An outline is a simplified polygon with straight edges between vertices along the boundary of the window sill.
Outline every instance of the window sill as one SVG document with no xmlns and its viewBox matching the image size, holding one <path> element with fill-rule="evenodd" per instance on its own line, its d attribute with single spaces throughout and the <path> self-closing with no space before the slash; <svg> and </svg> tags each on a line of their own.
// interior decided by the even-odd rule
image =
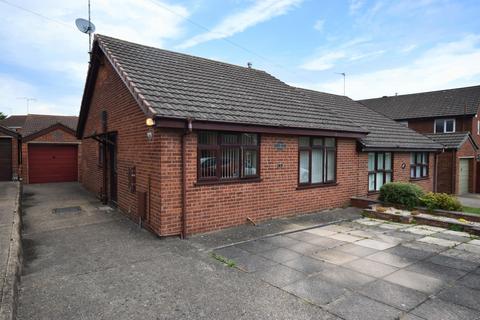
<svg viewBox="0 0 480 320">
<path fill-rule="evenodd" d="M 409 182 L 410 181 L 414 182 L 417 181 L 427 180 L 429 179 L 428 175 L 427 177 L 415 178 L 410 178 Z"/>
<path fill-rule="evenodd" d="M 263 179 L 259 177 L 257 178 L 243 179 L 231 180 L 227 180 L 221 181 L 217 180 L 211 181 L 198 181 L 194 183 L 194 186 L 200 186 L 219 185 L 234 184 L 253 183 L 263 182 Z"/>
<path fill-rule="evenodd" d="M 313 184 L 309 185 L 301 185 L 297 186 L 296 190 L 300 190 L 316 188 L 329 187 L 337 186 L 338 184 L 337 182 L 333 182 L 333 183 Z"/>
<path fill-rule="evenodd" d="M 368 190 L 367 195 L 376 195 L 380 194 L 380 191 L 369 191 Z"/>
</svg>

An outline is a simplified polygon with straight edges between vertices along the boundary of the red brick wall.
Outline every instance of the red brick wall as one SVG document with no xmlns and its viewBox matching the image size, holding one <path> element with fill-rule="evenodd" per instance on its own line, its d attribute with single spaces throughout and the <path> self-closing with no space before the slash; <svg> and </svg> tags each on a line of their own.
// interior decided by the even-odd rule
<svg viewBox="0 0 480 320">
<path fill-rule="evenodd" d="M 27 184 L 29 183 L 28 165 L 28 145 L 31 144 L 45 143 L 60 144 L 78 144 L 78 159 L 81 159 L 82 148 L 79 140 L 73 135 L 69 132 L 65 130 L 60 128 L 49 132 L 45 134 L 27 142 L 22 143 L 22 156 L 21 175 L 24 183 Z"/>
<path fill-rule="evenodd" d="M 435 118 L 428 118 L 426 119 L 414 119 L 408 120 L 408 127 L 420 133 L 434 133 L 434 122 Z M 471 134 L 476 134 L 476 126 L 472 130 L 472 125 L 474 121 L 476 125 L 476 118 L 468 117 L 456 117 L 455 120 L 456 132 L 462 132 L 469 131 L 473 133 Z"/>
<path fill-rule="evenodd" d="M 122 81 L 114 71 L 109 63 L 105 62 L 100 68 L 85 127 L 84 136 L 91 136 L 94 132 L 101 133 L 102 129 L 101 115 L 102 111 L 107 111 L 107 132 L 117 132 L 117 179 L 118 207 L 137 222 L 137 198 L 136 193 L 131 192 L 128 187 L 128 168 L 136 167 L 136 191 L 149 191 L 148 182 L 150 177 L 150 214 L 145 222 L 145 226 L 158 233 L 160 228 L 160 217 L 161 195 L 160 180 L 161 172 L 160 149 L 160 137 L 157 130 L 152 143 L 148 142 L 146 137 L 147 129 L 145 122 L 146 117 Z M 81 140 L 83 150 L 80 162 L 80 179 L 85 187 L 92 192 L 99 195 L 103 187 L 103 171 L 98 159 L 98 142 L 90 138 Z"/>
</svg>

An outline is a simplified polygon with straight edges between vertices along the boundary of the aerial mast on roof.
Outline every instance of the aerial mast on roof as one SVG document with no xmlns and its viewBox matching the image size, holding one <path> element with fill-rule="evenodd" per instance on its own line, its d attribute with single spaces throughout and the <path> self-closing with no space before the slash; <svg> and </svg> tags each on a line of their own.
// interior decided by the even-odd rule
<svg viewBox="0 0 480 320">
<path fill-rule="evenodd" d="M 27 113 L 28 115 L 29 113 L 29 106 L 31 101 L 35 101 L 37 100 L 36 98 L 28 97 L 19 97 L 16 99 L 24 100 L 26 101 Z"/>
<path fill-rule="evenodd" d="M 89 38 L 89 53 L 91 52 L 92 42 L 92 35 L 95 31 L 95 26 L 91 21 L 91 7 L 90 0 L 88 0 L 88 20 L 81 18 L 75 19 L 75 23 L 78 29 L 83 33 L 88 34 Z"/>
<path fill-rule="evenodd" d="M 343 95 L 345 96 L 346 94 L 345 89 L 346 77 L 346 73 L 344 72 L 340 73 L 335 73 L 343 76 Z"/>
</svg>

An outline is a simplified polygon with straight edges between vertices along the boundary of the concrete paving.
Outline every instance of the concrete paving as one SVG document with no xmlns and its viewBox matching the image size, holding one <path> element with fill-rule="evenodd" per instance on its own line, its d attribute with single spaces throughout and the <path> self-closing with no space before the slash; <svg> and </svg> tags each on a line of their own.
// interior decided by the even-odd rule
<svg viewBox="0 0 480 320">
<path fill-rule="evenodd" d="M 26 261 L 20 294 L 19 319 L 327 319 L 445 319 L 479 319 L 480 267 L 479 241 L 463 233 L 437 228 L 415 227 L 363 218 L 353 209 L 337 210 L 289 219 L 279 219 L 255 226 L 242 226 L 181 240 L 176 238 L 160 239 L 141 229 L 117 212 L 99 210 L 100 203 L 77 184 L 25 185 L 25 245 Z M 80 212 L 53 214 L 52 209 L 79 206 Z M 234 268 L 216 260 L 226 259 Z M 444 246 L 445 242 L 437 239 L 452 241 L 452 246 Z M 218 259 L 211 256 L 212 249 Z"/>
<path fill-rule="evenodd" d="M 16 198 L 18 191 L 18 187 L 16 183 L 10 182 L 0 182 L 0 294 L 3 290 L 4 278 L 6 271 L 7 261 L 9 254 L 10 238 L 11 238 L 13 218 L 13 213 L 16 209 Z"/>
<path fill-rule="evenodd" d="M 270 284 L 279 279 L 279 272 L 285 277 L 276 285 L 283 286 L 304 274 L 288 267 L 277 267 L 277 272 L 271 278 L 266 274 L 241 272 L 212 258 L 207 249 L 261 236 L 274 232 L 290 230 L 359 215 L 352 210 L 329 212 L 306 216 L 272 221 L 256 226 L 242 226 L 225 231 L 197 236 L 185 241 L 177 238 L 160 239 L 140 228 L 117 211 L 100 211 L 101 203 L 75 183 L 26 185 L 24 189 L 24 230 L 25 266 L 21 282 L 18 319 L 226 319 L 339 319 L 330 313 Z M 246 254 L 245 270 L 259 270 L 279 264 L 283 252 L 291 258 L 303 257 L 294 251 L 279 250 L 263 255 L 257 247 L 268 250 L 275 246 L 255 243 L 242 249 L 231 250 L 231 254 L 239 261 Z M 80 207 L 79 213 L 68 209 L 66 213 L 53 213 L 52 209 Z M 287 242 L 293 245 L 301 242 L 288 238 Z M 254 258 L 248 250 L 258 251 Z"/>
<path fill-rule="evenodd" d="M 467 234 L 434 227 L 405 225 L 366 218 L 356 220 L 244 243 L 219 249 L 217 253 L 245 265 L 260 252 L 263 257 L 275 257 L 249 270 L 239 268 L 240 272 L 252 273 L 273 286 L 278 287 L 321 308 L 342 319 L 436 319 L 480 319 L 480 242 Z M 292 245 L 287 239 L 295 239 L 296 243 Z M 300 257 L 290 254 L 296 250 Z M 265 246 L 265 242 L 274 246 Z M 301 244 L 310 244 L 305 247 Z"/>
<path fill-rule="evenodd" d="M 458 196 L 457 197 L 463 206 L 473 207 L 476 208 L 480 208 L 480 194 L 466 194 Z"/>
</svg>

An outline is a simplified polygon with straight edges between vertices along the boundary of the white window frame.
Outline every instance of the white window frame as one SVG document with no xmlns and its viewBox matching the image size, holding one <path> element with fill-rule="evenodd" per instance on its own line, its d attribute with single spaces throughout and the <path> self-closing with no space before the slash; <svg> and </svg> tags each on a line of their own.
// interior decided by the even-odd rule
<svg viewBox="0 0 480 320">
<path fill-rule="evenodd" d="M 480 135 L 480 120 L 477 120 L 477 135 Z"/>
<path fill-rule="evenodd" d="M 455 133 L 456 131 L 456 119 L 452 118 L 447 118 L 449 119 L 435 119 L 434 124 L 434 133 Z M 438 121 L 442 121 L 443 123 L 443 131 L 441 132 L 437 132 L 436 127 L 437 129 L 437 123 Z M 453 121 L 453 131 L 446 131 L 447 125 L 445 124 L 449 121 Z"/>
</svg>

